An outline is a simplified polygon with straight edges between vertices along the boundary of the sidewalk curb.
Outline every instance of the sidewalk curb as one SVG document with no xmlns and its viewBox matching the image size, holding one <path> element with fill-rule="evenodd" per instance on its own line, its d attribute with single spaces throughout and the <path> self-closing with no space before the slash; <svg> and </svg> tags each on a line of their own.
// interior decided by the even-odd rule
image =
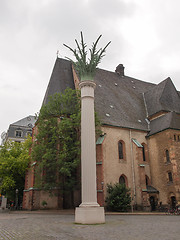
<svg viewBox="0 0 180 240">
<path fill-rule="evenodd" d="M 75 210 L 71 210 L 73 209 L 69 210 L 34 210 L 30 211 L 28 210 L 12 211 L 7 212 L 7 213 L 12 214 L 40 214 L 63 215 L 75 215 Z M 154 216 L 157 215 L 166 215 L 166 213 L 164 212 L 105 212 L 105 215 L 145 215 L 143 216 L 150 215 Z"/>
</svg>

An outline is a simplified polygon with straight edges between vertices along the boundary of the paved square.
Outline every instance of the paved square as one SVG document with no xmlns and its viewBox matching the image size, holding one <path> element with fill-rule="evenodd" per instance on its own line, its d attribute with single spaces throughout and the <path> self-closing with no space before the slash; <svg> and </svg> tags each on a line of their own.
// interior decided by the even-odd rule
<svg viewBox="0 0 180 240">
<path fill-rule="evenodd" d="M 72 214 L 44 213 L 12 213 L 0 213 L 0 240 L 8 239 L 27 240 L 47 240 L 45 239 L 53 240 L 57 239 L 76 240 L 143 240 L 180 240 L 180 216 L 152 215 L 106 215 L 106 223 L 101 225 L 80 225 L 74 224 L 74 215 Z"/>
</svg>

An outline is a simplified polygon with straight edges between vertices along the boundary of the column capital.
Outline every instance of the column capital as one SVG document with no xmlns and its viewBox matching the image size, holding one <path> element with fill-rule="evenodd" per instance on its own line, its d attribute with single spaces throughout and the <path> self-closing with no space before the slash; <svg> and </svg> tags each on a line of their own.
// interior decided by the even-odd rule
<svg viewBox="0 0 180 240">
<path fill-rule="evenodd" d="M 96 84 L 94 81 L 90 80 L 85 80 L 87 81 L 81 81 L 79 84 L 80 89 L 84 87 L 93 87 L 95 90 Z"/>
</svg>

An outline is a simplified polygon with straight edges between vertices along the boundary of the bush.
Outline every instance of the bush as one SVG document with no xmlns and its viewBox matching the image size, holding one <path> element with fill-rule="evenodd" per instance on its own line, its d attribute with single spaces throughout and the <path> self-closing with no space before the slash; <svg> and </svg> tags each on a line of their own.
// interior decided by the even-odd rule
<svg viewBox="0 0 180 240">
<path fill-rule="evenodd" d="M 46 207 L 47 205 L 47 203 L 44 199 L 41 204 L 42 204 L 43 207 Z"/>
<path fill-rule="evenodd" d="M 107 210 L 120 212 L 124 212 L 129 210 L 130 208 L 131 199 L 130 194 L 130 189 L 125 186 L 125 184 L 115 183 L 117 184 L 111 185 L 113 184 L 108 184 L 107 187 L 107 192 L 108 194 L 106 199 L 107 209 Z"/>
</svg>

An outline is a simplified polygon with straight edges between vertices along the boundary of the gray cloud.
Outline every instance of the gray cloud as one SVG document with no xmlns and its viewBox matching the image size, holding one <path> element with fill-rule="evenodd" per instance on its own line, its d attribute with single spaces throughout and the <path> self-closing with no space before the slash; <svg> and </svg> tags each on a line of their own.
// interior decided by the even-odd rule
<svg viewBox="0 0 180 240">
<path fill-rule="evenodd" d="M 155 0 L 137 1 L 139 0 L 115 0 L 111 1 L 107 0 L 37 0 L 1 0 L 0 7 L 0 100 L 1 115 L 0 132 L 7 129 L 9 124 L 38 111 L 41 105 L 56 57 L 56 51 L 59 50 L 61 58 L 67 56 L 72 57 L 68 49 L 63 47 L 63 42 L 75 48 L 74 38 L 80 39 L 80 31 L 82 30 L 88 46 L 102 33 L 103 36 L 100 42 L 100 46 L 104 46 L 108 41 L 112 41 L 111 45 L 108 47 L 106 55 L 99 67 L 114 71 L 117 65 L 122 62 L 125 66 L 125 71 L 127 75 L 144 80 L 158 83 L 170 75 L 176 86 L 180 89 L 178 81 L 180 76 L 180 69 L 178 64 L 180 49 L 179 11 L 180 4 L 178 0 L 169 1 Z"/>
</svg>

